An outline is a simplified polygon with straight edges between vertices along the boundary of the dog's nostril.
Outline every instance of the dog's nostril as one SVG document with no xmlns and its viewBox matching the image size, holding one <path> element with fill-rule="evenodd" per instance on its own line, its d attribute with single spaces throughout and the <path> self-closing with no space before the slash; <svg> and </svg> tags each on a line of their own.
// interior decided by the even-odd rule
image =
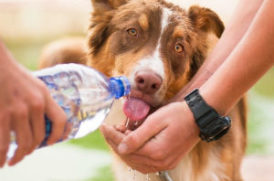
<svg viewBox="0 0 274 181">
<path fill-rule="evenodd" d="M 137 82 L 141 84 L 143 84 L 145 82 L 143 78 L 139 78 Z"/>
<path fill-rule="evenodd" d="M 151 88 L 153 89 L 157 89 L 158 88 L 157 84 L 152 84 Z"/>
</svg>

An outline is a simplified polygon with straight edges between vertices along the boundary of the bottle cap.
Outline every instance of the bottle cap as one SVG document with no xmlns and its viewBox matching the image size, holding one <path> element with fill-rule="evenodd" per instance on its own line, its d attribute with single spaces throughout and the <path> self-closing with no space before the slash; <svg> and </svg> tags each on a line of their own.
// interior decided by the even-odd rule
<svg viewBox="0 0 274 181">
<path fill-rule="evenodd" d="M 112 95 L 117 99 L 121 98 L 120 97 L 128 95 L 130 92 L 130 84 L 128 79 L 124 76 L 121 76 L 117 77 L 111 77 L 110 79 L 110 83 L 109 88 Z"/>
</svg>

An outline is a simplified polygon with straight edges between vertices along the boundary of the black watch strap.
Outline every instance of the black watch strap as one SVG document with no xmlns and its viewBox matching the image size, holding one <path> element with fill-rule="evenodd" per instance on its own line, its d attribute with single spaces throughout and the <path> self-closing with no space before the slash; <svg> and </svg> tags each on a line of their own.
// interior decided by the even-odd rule
<svg viewBox="0 0 274 181">
<path fill-rule="evenodd" d="M 228 132 L 229 129 L 231 124 L 231 121 L 229 117 L 222 117 L 218 114 L 216 110 L 207 104 L 206 102 L 199 93 L 199 89 L 196 89 L 193 91 L 185 97 L 185 100 L 193 114 L 196 122 L 198 126 L 200 129 L 200 138 L 205 141 L 209 142 L 218 139 Z"/>
</svg>

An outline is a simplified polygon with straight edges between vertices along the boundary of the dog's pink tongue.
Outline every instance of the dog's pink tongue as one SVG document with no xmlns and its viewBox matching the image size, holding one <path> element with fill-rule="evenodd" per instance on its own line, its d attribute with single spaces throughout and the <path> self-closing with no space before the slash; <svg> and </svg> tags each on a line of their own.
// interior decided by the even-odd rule
<svg viewBox="0 0 274 181">
<path fill-rule="evenodd" d="M 125 103 L 123 109 L 123 110 L 125 114 L 129 119 L 129 120 L 136 121 L 144 119 L 148 114 L 150 109 L 150 106 L 146 103 L 140 99 L 134 98 L 128 98 Z"/>
</svg>

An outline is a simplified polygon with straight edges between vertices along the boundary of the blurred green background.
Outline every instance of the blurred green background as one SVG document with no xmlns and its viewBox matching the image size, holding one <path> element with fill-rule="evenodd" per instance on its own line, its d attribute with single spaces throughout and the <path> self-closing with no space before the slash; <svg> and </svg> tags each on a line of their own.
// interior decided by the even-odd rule
<svg viewBox="0 0 274 181">
<path fill-rule="evenodd" d="M 31 70 L 36 70 L 39 57 L 44 46 L 48 43 L 57 39 L 73 36 L 85 36 L 88 25 L 89 14 L 91 9 L 90 1 L 84 0 L 56 0 L 54 3 L 43 0 L 36 1 L 28 0 L 0 0 L 0 37 L 12 53 L 16 60 Z M 248 118 L 248 143 L 247 154 L 274 154 L 274 78 L 274 67 L 251 89 L 248 94 L 249 113 Z M 71 141 L 65 144 L 73 145 L 77 147 L 89 150 L 100 150 L 106 153 L 108 149 L 100 133 L 97 131 L 84 138 Z M 85 181 L 109 181 L 113 180 L 110 165 L 99 168 L 97 175 L 86 179 Z"/>
</svg>

